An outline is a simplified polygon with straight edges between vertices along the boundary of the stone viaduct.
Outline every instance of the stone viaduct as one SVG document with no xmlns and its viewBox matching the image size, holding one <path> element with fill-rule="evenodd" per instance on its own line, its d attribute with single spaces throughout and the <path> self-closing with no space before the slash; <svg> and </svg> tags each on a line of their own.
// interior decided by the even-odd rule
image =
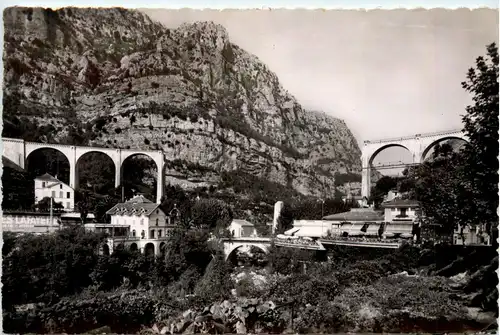
<svg viewBox="0 0 500 335">
<path fill-rule="evenodd" d="M 437 144 L 445 140 L 456 139 L 467 141 L 467 138 L 461 130 L 452 130 L 446 131 L 432 133 L 420 134 L 398 138 L 392 138 L 377 140 L 364 141 L 364 145 L 362 149 L 362 196 L 368 198 L 370 197 L 371 182 L 371 175 L 372 163 L 375 157 L 382 151 L 390 147 L 401 147 L 406 149 L 412 154 L 412 162 L 407 165 L 409 165 L 422 163 L 424 159 L 433 147 Z"/>
<path fill-rule="evenodd" d="M 124 149 L 120 149 L 96 147 L 89 147 L 29 142 L 20 139 L 4 138 L 2 140 L 3 151 L 3 155 L 23 169 L 27 167 L 29 155 L 35 151 L 42 149 L 54 149 L 62 153 L 68 160 L 70 168 L 70 179 L 69 184 L 73 189 L 78 189 L 78 174 L 77 165 L 80 159 L 85 155 L 92 152 L 102 153 L 108 156 L 114 162 L 115 170 L 115 188 L 121 184 L 121 179 L 123 164 L 126 159 L 139 154 L 148 156 L 155 162 L 157 169 L 157 194 L 156 199 L 159 204 L 163 193 L 163 182 L 165 164 L 163 151 Z"/>
</svg>

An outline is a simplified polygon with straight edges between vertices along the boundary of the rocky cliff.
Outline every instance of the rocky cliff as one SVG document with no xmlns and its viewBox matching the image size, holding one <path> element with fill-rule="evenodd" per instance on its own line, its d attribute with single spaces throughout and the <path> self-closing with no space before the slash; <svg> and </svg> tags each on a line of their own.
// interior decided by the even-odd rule
<svg viewBox="0 0 500 335">
<path fill-rule="evenodd" d="M 256 57 L 231 43 L 227 32 L 222 26 L 209 22 L 187 24 L 175 29 L 168 29 L 137 11 L 121 9 L 99 9 L 65 8 L 57 10 L 15 7 L 4 10 L 5 37 L 4 60 L 4 136 L 21 137 L 32 140 L 126 148 L 157 149 L 164 150 L 168 159 L 166 173 L 168 182 L 191 184 L 217 183 L 221 171 L 239 171 L 288 186 L 304 194 L 334 194 L 335 174 L 360 173 L 360 152 L 355 139 L 343 121 L 318 112 L 305 110 L 295 98 L 281 86 L 276 75 Z"/>
</svg>

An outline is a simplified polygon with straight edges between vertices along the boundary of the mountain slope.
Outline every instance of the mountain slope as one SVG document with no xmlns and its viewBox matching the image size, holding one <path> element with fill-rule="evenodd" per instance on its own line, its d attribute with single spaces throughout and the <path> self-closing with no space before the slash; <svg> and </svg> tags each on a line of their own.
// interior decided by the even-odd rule
<svg viewBox="0 0 500 335">
<path fill-rule="evenodd" d="M 55 11 L 48 9 L 15 7 L 4 10 L 5 38 L 4 136 L 21 137 L 31 140 L 128 148 L 157 149 L 165 150 L 168 161 L 167 182 L 200 185 L 219 182 L 220 171 L 239 171 L 290 187 L 304 194 L 319 195 L 334 195 L 334 173 L 360 172 L 360 151 L 354 138 L 344 122 L 321 113 L 305 110 L 280 84 L 276 75 L 254 56 L 231 43 L 227 32 L 222 26 L 207 22 L 184 25 L 176 29 L 167 29 L 140 12 L 122 9 L 100 9 L 66 8 Z"/>
</svg>

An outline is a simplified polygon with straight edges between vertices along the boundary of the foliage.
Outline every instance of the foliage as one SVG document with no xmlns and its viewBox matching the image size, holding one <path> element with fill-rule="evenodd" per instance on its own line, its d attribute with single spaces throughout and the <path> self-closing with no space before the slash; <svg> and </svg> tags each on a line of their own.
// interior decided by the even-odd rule
<svg viewBox="0 0 500 335">
<path fill-rule="evenodd" d="M 231 296 L 231 289 L 233 288 L 233 284 L 230 275 L 231 268 L 226 261 L 223 253 L 219 252 L 215 256 L 207 268 L 204 275 L 195 288 L 195 294 L 207 302 L 216 301 L 221 301 Z"/>
<path fill-rule="evenodd" d="M 377 181 L 375 186 L 372 189 L 370 194 L 370 199 L 368 199 L 369 203 L 373 203 L 375 208 L 379 208 L 380 204 L 383 202 L 384 198 L 388 193 L 390 191 L 397 188 L 399 182 L 400 182 L 401 178 L 394 177 L 388 176 L 383 176 Z"/>
<path fill-rule="evenodd" d="M 233 218 L 232 212 L 229 206 L 221 200 L 210 198 L 207 199 L 203 198 L 194 202 L 194 203 L 191 209 L 191 216 L 192 224 L 196 227 L 206 227 L 212 230 L 215 230 L 217 234 L 228 228 Z"/>
<path fill-rule="evenodd" d="M 270 248 L 268 255 L 269 265 L 272 272 L 281 274 L 286 275 L 294 273 L 301 273 L 304 268 L 304 264 L 312 262 L 314 258 L 314 255 L 312 251 L 302 249 L 286 248 L 278 247 L 273 244 Z"/>
<path fill-rule="evenodd" d="M 431 222 L 440 224 L 442 228 L 441 233 L 448 235 L 452 233 L 457 224 L 464 224 L 464 218 L 468 215 L 467 211 L 470 205 L 470 187 L 465 178 L 465 170 L 468 168 L 463 164 L 464 158 L 462 153 L 449 152 L 445 149 L 443 153 L 440 146 L 436 146 L 434 153 L 434 159 L 425 162 L 417 167 L 410 169 L 407 175 L 407 180 L 411 180 L 414 185 L 414 189 L 411 193 L 419 202 L 423 213 L 425 213 L 423 225 Z"/>
<path fill-rule="evenodd" d="M 51 201 L 52 203 L 52 208 L 53 212 L 60 212 L 64 210 L 64 207 L 61 202 L 57 202 L 53 200 L 52 201 L 50 197 L 45 197 L 37 203 L 35 207 L 41 212 L 49 212 L 51 207 Z"/>
<path fill-rule="evenodd" d="M 498 79 L 499 71 L 499 64 L 498 47 L 494 42 L 487 46 L 487 59 L 481 56 L 476 59 L 476 68 L 469 69 L 466 81 L 462 83 L 463 88 L 472 95 L 474 103 L 466 108 L 467 113 L 463 116 L 464 132 L 470 139 L 464 150 L 467 160 L 466 177 L 471 186 L 472 198 L 475 206 L 470 206 L 470 211 L 468 216 L 469 224 L 485 223 L 488 227 L 487 231 L 491 233 L 490 228 L 498 226 L 498 173 L 499 167 L 498 158 L 499 152 L 498 143 L 499 139 L 498 135 L 499 127 L 498 113 L 499 107 L 499 83 Z"/>
<path fill-rule="evenodd" d="M 221 182 L 219 185 L 219 189 L 232 188 L 236 194 L 249 196 L 252 202 L 257 204 L 262 203 L 273 205 L 278 201 L 291 201 L 294 199 L 302 199 L 306 198 L 295 190 L 282 185 L 247 173 L 239 170 L 235 170 L 233 171 L 223 171 L 221 174 Z"/>
<path fill-rule="evenodd" d="M 96 194 L 109 194 L 109 191 L 114 189 L 115 169 L 113 161 L 105 154 L 96 152 L 90 152 L 78 160 L 78 174 L 80 187 L 87 188 Z M 135 168 L 134 169 L 139 170 L 139 167 Z"/>
<path fill-rule="evenodd" d="M 168 215 L 172 214 L 172 219 L 176 220 L 180 219 L 183 224 L 189 225 L 191 214 L 191 210 L 192 202 L 184 190 L 180 187 L 176 185 L 167 185 L 165 188 L 164 196 L 161 202 L 161 207 L 164 212 Z"/>
<path fill-rule="evenodd" d="M 357 173 L 347 172 L 349 173 L 343 173 L 337 172 L 334 174 L 335 182 L 335 186 L 339 186 L 344 185 L 347 183 L 360 183 L 361 181 L 361 175 Z"/>
<path fill-rule="evenodd" d="M 96 201 L 92 194 L 90 192 L 83 190 L 84 191 L 75 192 L 75 199 L 76 203 L 75 206 L 78 211 L 80 214 L 82 225 L 85 225 L 87 222 L 87 217 L 88 215 L 92 210 L 95 206 L 94 204 Z"/>
<path fill-rule="evenodd" d="M 474 104 L 466 108 L 467 114 L 463 116 L 464 132 L 468 137 L 470 142 L 466 144 L 461 152 L 453 152 L 449 146 L 436 146 L 432 158 L 419 166 L 405 171 L 405 182 L 400 184 L 413 197 L 420 202 L 423 224 L 431 223 L 440 226 L 440 233 L 449 236 L 457 226 L 479 226 L 479 232 L 484 232 L 492 234 L 492 229 L 498 225 L 497 209 L 498 205 L 498 69 L 498 51 L 496 45 L 492 44 L 487 48 L 489 63 L 481 56 L 476 61 L 476 67 L 469 70 L 466 81 L 462 85 L 468 92 L 472 93 Z"/>
<path fill-rule="evenodd" d="M 27 210 L 31 209 L 34 203 L 34 182 L 28 173 L 8 166 L 4 162 L 3 166 L 2 181 L 2 210 Z"/>
<path fill-rule="evenodd" d="M 18 238 L 15 243 L 15 248 L 3 259 L 2 294 L 3 307 L 9 309 L 15 304 L 34 302 L 55 302 L 61 297 L 79 292 L 83 288 L 91 283 L 90 274 L 97 262 L 98 257 L 95 251 L 102 240 L 102 235 L 86 232 L 80 228 L 67 228 L 50 235 L 25 235 Z"/>
<path fill-rule="evenodd" d="M 203 272 L 211 260 L 212 253 L 208 245 L 208 232 L 201 230 L 188 229 L 184 227 L 179 227 L 169 232 L 169 237 L 165 247 L 164 266 L 165 282 L 170 282 L 178 280 L 187 271 L 191 268 L 190 272 L 194 271 L 192 267 L 196 268 L 199 273 Z"/>
</svg>

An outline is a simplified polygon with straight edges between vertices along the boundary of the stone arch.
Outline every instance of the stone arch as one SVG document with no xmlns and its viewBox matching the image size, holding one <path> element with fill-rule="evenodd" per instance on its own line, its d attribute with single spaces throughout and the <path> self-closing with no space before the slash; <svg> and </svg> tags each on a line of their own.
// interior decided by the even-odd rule
<svg viewBox="0 0 500 335">
<path fill-rule="evenodd" d="M 234 246 L 231 246 L 226 254 L 226 260 L 228 260 L 233 253 L 238 249 L 244 246 L 248 246 L 257 248 L 261 250 L 265 253 L 267 254 L 269 253 L 269 249 L 265 246 L 261 244 L 248 244 L 244 243 L 242 244 L 238 244 Z"/>
<path fill-rule="evenodd" d="M 373 152 L 369 154 L 368 159 L 368 164 L 371 168 L 371 166 L 375 157 L 383 151 L 389 148 L 395 147 L 399 147 L 405 149 L 413 156 L 415 154 L 406 146 L 401 144 L 395 143 L 388 143 L 390 144 L 386 144 L 378 148 Z"/>
<path fill-rule="evenodd" d="M 122 185 L 122 180 L 124 180 L 124 174 L 126 173 L 126 169 L 125 169 L 127 162 L 136 157 L 141 156 L 147 157 L 154 165 L 153 165 L 156 169 L 156 174 L 155 178 L 156 186 L 157 191 L 159 188 L 159 184 L 162 180 L 161 176 L 163 176 L 163 165 L 158 162 L 153 156 L 147 153 L 139 152 L 136 152 L 128 154 L 122 155 L 121 163 L 119 169 L 120 180 L 118 184 Z M 160 177 L 160 173 L 162 174 Z M 162 194 L 163 196 L 163 191 Z"/>
<path fill-rule="evenodd" d="M 422 152 L 421 158 L 421 162 L 424 162 L 424 160 L 431 150 L 438 144 L 447 140 L 459 140 L 465 143 L 468 143 L 468 141 L 462 137 L 456 136 L 447 136 L 437 139 L 426 146 L 424 150 Z"/>
<path fill-rule="evenodd" d="M 79 168 L 82 162 L 88 155 L 95 154 L 106 156 L 108 159 L 112 164 L 113 168 L 113 173 L 112 171 L 113 176 L 116 176 L 116 170 L 117 168 L 115 160 L 107 152 L 97 149 L 95 150 L 90 150 L 85 152 L 78 156 L 77 156 L 75 164 L 75 184 L 77 188 L 80 184 L 80 178 L 81 172 Z"/>
<path fill-rule="evenodd" d="M 64 157 L 65 157 L 69 169 L 68 180 L 65 179 L 67 178 L 62 178 L 59 174 L 58 179 L 61 178 L 61 180 L 69 185 L 71 176 L 70 175 L 72 164 L 70 157 L 65 151 L 53 146 L 48 145 L 46 146 L 37 146 L 33 148 L 27 148 L 25 161 L 24 162 L 24 167 L 26 171 L 29 171 L 30 165 L 30 158 L 32 158 L 37 153 L 41 153 L 41 152 L 50 150 L 50 151 L 59 153 L 60 154 Z"/>
<path fill-rule="evenodd" d="M 145 256 L 150 257 L 154 257 L 155 255 L 155 247 L 153 243 L 150 242 L 146 244 L 144 248 L 144 252 Z"/>
<path fill-rule="evenodd" d="M 108 244 L 106 243 L 105 242 L 102 246 L 102 255 L 107 256 L 111 255 L 110 254 L 110 248 Z"/>
<path fill-rule="evenodd" d="M 166 251 L 166 244 L 165 242 L 161 242 L 159 245 L 159 251 L 162 256 L 164 256 Z"/>
<path fill-rule="evenodd" d="M 138 251 L 138 245 L 136 243 L 132 243 L 129 248 L 130 250 L 130 251 L 134 252 Z"/>
</svg>

